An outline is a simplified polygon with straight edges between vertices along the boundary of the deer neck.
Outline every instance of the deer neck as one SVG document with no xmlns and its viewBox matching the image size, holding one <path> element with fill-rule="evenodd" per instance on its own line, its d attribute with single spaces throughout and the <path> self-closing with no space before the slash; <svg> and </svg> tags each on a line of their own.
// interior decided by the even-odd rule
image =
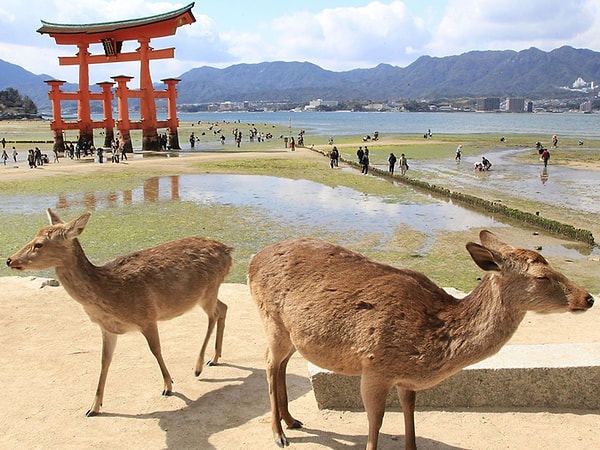
<svg viewBox="0 0 600 450">
<path fill-rule="evenodd" d="M 63 286 L 71 296 L 78 300 L 87 298 L 100 277 L 98 273 L 98 267 L 91 263 L 85 254 L 78 239 L 73 239 L 72 244 L 68 252 L 68 257 L 65 257 L 64 264 L 55 268 L 56 275 Z"/>
<path fill-rule="evenodd" d="M 451 319 L 454 332 L 451 337 L 453 344 L 455 357 L 464 360 L 464 365 L 472 364 L 496 353 L 512 336 L 525 316 L 526 311 L 518 306 L 518 299 L 523 295 L 519 291 L 518 281 L 511 283 L 497 275 L 488 274 L 476 288 L 460 302 Z"/>
</svg>

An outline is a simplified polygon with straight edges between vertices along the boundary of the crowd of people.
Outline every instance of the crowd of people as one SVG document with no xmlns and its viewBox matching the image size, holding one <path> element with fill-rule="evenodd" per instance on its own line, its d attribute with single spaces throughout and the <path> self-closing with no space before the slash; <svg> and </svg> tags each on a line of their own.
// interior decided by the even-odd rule
<svg viewBox="0 0 600 450">
<path fill-rule="evenodd" d="M 393 176 L 396 166 L 399 166 L 401 175 L 405 175 L 409 168 L 407 159 L 404 153 L 401 154 L 400 158 L 397 158 L 394 153 L 390 153 L 388 159 L 388 170 Z M 356 152 L 359 166 L 360 165 L 362 174 L 368 174 L 370 162 L 369 157 L 369 150 L 368 146 L 359 146 Z M 339 167 L 340 152 L 337 147 L 333 145 L 333 138 L 330 138 L 329 142 L 332 147 L 331 151 L 329 153 L 330 165 L 331 169 Z"/>
<path fill-rule="evenodd" d="M 62 152 L 56 148 L 52 150 L 53 156 L 52 163 L 59 163 L 61 158 L 66 158 L 79 160 L 80 158 L 93 157 L 99 163 L 104 163 L 106 150 L 101 147 L 96 147 L 92 144 L 87 144 L 79 142 L 76 144 L 70 142 L 65 144 Z M 48 153 L 43 152 L 38 146 L 27 150 L 26 159 L 29 168 L 34 169 L 51 163 Z M 119 140 L 113 140 L 110 150 L 111 154 L 111 162 L 118 163 L 123 160 L 127 160 L 128 158 L 124 147 L 119 148 Z M 19 153 L 14 145 L 12 148 L 10 156 L 4 145 L 1 158 L 4 166 L 11 158 L 15 164 L 19 162 Z"/>
<path fill-rule="evenodd" d="M 100 147 L 96 148 L 92 143 L 87 143 L 80 140 L 76 143 L 71 142 L 67 143 L 62 156 L 72 159 L 79 159 L 83 157 L 94 157 L 97 162 L 104 163 L 106 149 Z M 26 160 L 31 168 L 39 167 L 50 163 L 49 156 L 38 147 L 28 150 Z M 402 153 L 399 158 L 392 152 L 387 159 L 389 173 L 394 174 L 397 166 L 400 170 L 400 174 L 405 175 L 409 168 L 406 155 Z M 366 145 L 359 147 L 356 153 L 362 174 L 369 174 L 370 158 L 369 149 Z M 117 163 L 127 159 L 126 151 L 117 138 L 113 140 L 110 149 L 111 155 L 110 162 Z M 12 146 L 12 155 L 6 148 L 7 140 L 2 137 L 2 153 L 1 158 L 4 166 L 11 158 L 17 164 L 19 154 L 16 148 Z M 334 139 L 331 137 L 328 144 L 332 146 L 330 153 L 330 168 L 339 168 L 340 153 L 337 146 L 333 146 Z M 249 140 L 259 142 L 272 138 L 272 134 L 260 133 L 255 127 L 249 130 Z M 491 170 L 492 164 L 484 155 L 480 161 L 474 163 L 474 169 L 477 173 Z M 550 151 L 538 141 L 536 147 L 543 163 L 546 168 L 550 158 Z M 238 148 L 242 139 L 242 131 L 233 127 L 231 131 Z M 168 135 L 164 134 L 159 136 L 162 150 L 167 149 Z M 462 161 L 462 145 L 458 145 L 455 154 L 456 163 Z M 286 146 L 295 151 L 296 142 L 293 136 L 286 140 Z M 215 124 L 214 133 L 219 135 L 223 145 L 225 139 L 221 128 L 217 129 Z M 305 133 L 303 129 L 298 135 L 298 145 L 303 146 Z M 190 146 L 193 148 L 198 139 L 192 131 L 190 138 Z M 555 133 L 552 137 L 552 147 L 557 148 L 559 139 Z M 59 152 L 55 150 L 53 163 L 61 162 Z M 376 131 L 369 140 L 378 140 L 380 134 Z M 425 136 L 429 139 L 433 136 L 429 128 Z"/>
</svg>

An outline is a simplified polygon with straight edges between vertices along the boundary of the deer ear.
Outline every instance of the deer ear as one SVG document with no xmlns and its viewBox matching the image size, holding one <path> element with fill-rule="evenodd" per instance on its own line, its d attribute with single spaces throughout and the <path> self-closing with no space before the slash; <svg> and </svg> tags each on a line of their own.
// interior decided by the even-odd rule
<svg viewBox="0 0 600 450">
<path fill-rule="evenodd" d="M 500 271 L 501 269 L 497 262 L 493 252 L 486 248 L 481 245 L 472 242 L 466 243 L 466 247 L 471 256 L 473 260 L 479 267 L 485 271 Z"/>
<path fill-rule="evenodd" d="M 46 212 L 50 223 L 52 225 L 64 223 L 64 222 L 52 209 L 48 208 Z"/>
<path fill-rule="evenodd" d="M 502 253 L 511 249 L 513 247 L 505 243 L 501 240 L 493 233 L 487 230 L 482 230 L 479 235 L 481 244 L 488 248 L 498 252 Z"/>
<path fill-rule="evenodd" d="M 89 211 L 76 218 L 65 225 L 66 237 L 69 239 L 73 239 L 80 235 L 84 230 L 88 222 L 91 215 Z"/>
</svg>

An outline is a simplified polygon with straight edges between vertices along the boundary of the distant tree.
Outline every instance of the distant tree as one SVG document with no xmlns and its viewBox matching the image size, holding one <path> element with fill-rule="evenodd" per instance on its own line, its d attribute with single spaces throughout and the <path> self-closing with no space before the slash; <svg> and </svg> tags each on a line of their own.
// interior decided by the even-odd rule
<svg viewBox="0 0 600 450">
<path fill-rule="evenodd" d="M 8 88 L 5 90 L 0 90 L 0 111 L 4 115 L 20 116 L 27 115 L 34 115 L 38 113 L 37 105 L 27 96 L 22 96 L 19 91 L 13 88 Z"/>
<path fill-rule="evenodd" d="M 414 112 L 420 112 L 429 111 L 429 102 L 421 102 L 414 100 L 409 101 L 404 103 L 404 107 L 407 111 Z"/>
</svg>

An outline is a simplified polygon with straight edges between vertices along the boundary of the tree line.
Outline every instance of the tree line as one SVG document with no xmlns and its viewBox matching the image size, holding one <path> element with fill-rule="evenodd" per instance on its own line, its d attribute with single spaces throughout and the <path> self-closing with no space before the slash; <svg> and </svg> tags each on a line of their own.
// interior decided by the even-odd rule
<svg viewBox="0 0 600 450">
<path fill-rule="evenodd" d="M 26 95 L 21 95 L 18 90 L 12 88 L 8 88 L 4 90 L 0 90 L 0 118 L 15 118 L 28 117 L 38 114 L 38 109 L 34 102 Z"/>
</svg>

